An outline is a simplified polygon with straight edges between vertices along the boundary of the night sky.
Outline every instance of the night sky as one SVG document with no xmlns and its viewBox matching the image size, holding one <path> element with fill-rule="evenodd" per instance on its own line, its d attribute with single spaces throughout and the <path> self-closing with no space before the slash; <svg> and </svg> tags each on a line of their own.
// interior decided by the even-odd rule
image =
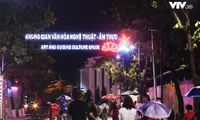
<svg viewBox="0 0 200 120">
<path fill-rule="evenodd" d="M 107 7 L 106 4 L 110 5 L 109 0 L 36 0 L 29 0 L 29 3 L 34 4 L 41 4 L 46 6 L 47 5 L 51 7 L 51 11 L 55 13 L 55 15 L 57 18 L 56 24 L 50 28 L 44 31 L 61 32 L 105 32 L 110 31 L 111 17 L 106 17 L 106 18 L 100 15 L 101 10 L 105 7 Z M 53 66 L 54 70 L 62 76 L 60 77 L 68 82 L 66 83 L 75 83 L 75 81 L 79 80 L 79 68 L 80 68 L 84 65 L 84 61 L 89 57 L 95 56 L 99 54 L 98 52 L 85 52 L 63 51 L 48 51 L 49 55 L 50 55 L 54 58 L 56 62 Z"/>
<path fill-rule="evenodd" d="M 111 23 L 111 16 L 109 17 L 105 17 L 100 15 L 101 9 L 106 8 L 111 5 L 111 0 L 28 0 L 26 1 L 32 4 L 41 4 L 46 6 L 46 5 L 50 6 L 52 11 L 54 12 L 57 19 L 56 24 L 50 28 L 49 28 L 45 31 L 60 32 L 109 32 L 112 30 L 110 29 Z M 61 78 L 65 80 L 69 83 L 75 83 L 76 80 L 79 80 L 79 70 L 83 65 L 87 57 L 98 55 L 100 53 L 88 52 L 83 52 L 63 51 L 48 51 L 49 55 L 50 55 L 55 58 L 56 63 L 54 65 L 54 71 L 61 74 Z"/>
</svg>

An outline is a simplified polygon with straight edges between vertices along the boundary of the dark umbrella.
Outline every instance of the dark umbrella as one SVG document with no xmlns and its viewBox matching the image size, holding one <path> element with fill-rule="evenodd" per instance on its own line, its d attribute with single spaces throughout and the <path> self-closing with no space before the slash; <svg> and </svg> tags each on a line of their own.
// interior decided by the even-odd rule
<svg viewBox="0 0 200 120">
<path fill-rule="evenodd" d="M 184 95 L 187 97 L 200 97 L 200 86 L 196 86 L 192 88 Z"/>
</svg>

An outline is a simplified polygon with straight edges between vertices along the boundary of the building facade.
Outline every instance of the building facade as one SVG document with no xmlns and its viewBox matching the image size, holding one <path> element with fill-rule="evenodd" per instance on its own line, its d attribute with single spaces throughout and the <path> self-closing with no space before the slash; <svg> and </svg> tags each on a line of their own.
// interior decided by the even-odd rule
<svg viewBox="0 0 200 120">
<path fill-rule="evenodd" d="M 106 72 L 106 68 L 102 68 L 98 71 L 94 68 L 95 62 L 96 64 L 96 59 L 98 59 L 101 57 L 91 57 L 93 58 L 88 58 L 86 62 L 85 63 L 84 67 L 80 69 L 80 87 L 82 90 L 86 92 L 87 90 L 91 90 L 92 94 L 92 97 L 95 97 L 95 91 L 98 87 L 100 94 L 101 97 L 102 95 L 103 88 L 105 90 L 106 90 L 107 95 L 109 93 L 115 93 L 115 88 L 112 84 L 111 80 L 109 78 L 107 73 Z"/>
</svg>

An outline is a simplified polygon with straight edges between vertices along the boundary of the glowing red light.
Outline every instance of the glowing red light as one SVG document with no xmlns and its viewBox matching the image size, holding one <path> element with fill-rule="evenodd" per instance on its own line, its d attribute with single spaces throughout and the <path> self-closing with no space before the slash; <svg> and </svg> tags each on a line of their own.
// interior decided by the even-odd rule
<svg viewBox="0 0 200 120">
<path fill-rule="evenodd" d="M 121 38 L 119 40 L 121 45 L 122 44 L 129 44 L 130 37 L 127 37 L 127 36 L 123 34 Z"/>
<path fill-rule="evenodd" d="M 118 52 L 118 45 L 114 42 L 105 42 L 102 46 L 101 50 L 105 52 Z"/>
</svg>

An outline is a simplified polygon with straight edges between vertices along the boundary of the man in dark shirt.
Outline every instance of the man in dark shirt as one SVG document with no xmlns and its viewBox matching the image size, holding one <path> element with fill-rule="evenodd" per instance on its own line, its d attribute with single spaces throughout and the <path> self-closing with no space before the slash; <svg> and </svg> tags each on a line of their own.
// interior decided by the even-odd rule
<svg viewBox="0 0 200 120">
<path fill-rule="evenodd" d="M 88 115 L 89 119 L 90 120 L 97 120 L 97 115 L 98 117 L 97 112 L 97 110 L 93 100 L 92 98 L 88 99 L 87 101 L 89 109 L 89 117 Z"/>
<path fill-rule="evenodd" d="M 84 97 L 83 93 L 80 91 L 77 93 L 77 100 L 76 100 L 70 104 L 72 105 L 69 106 L 69 110 L 68 111 L 71 116 L 72 116 L 72 120 L 86 120 L 87 116 L 88 112 L 89 114 L 89 109 L 86 103 L 83 101 Z"/>
</svg>

